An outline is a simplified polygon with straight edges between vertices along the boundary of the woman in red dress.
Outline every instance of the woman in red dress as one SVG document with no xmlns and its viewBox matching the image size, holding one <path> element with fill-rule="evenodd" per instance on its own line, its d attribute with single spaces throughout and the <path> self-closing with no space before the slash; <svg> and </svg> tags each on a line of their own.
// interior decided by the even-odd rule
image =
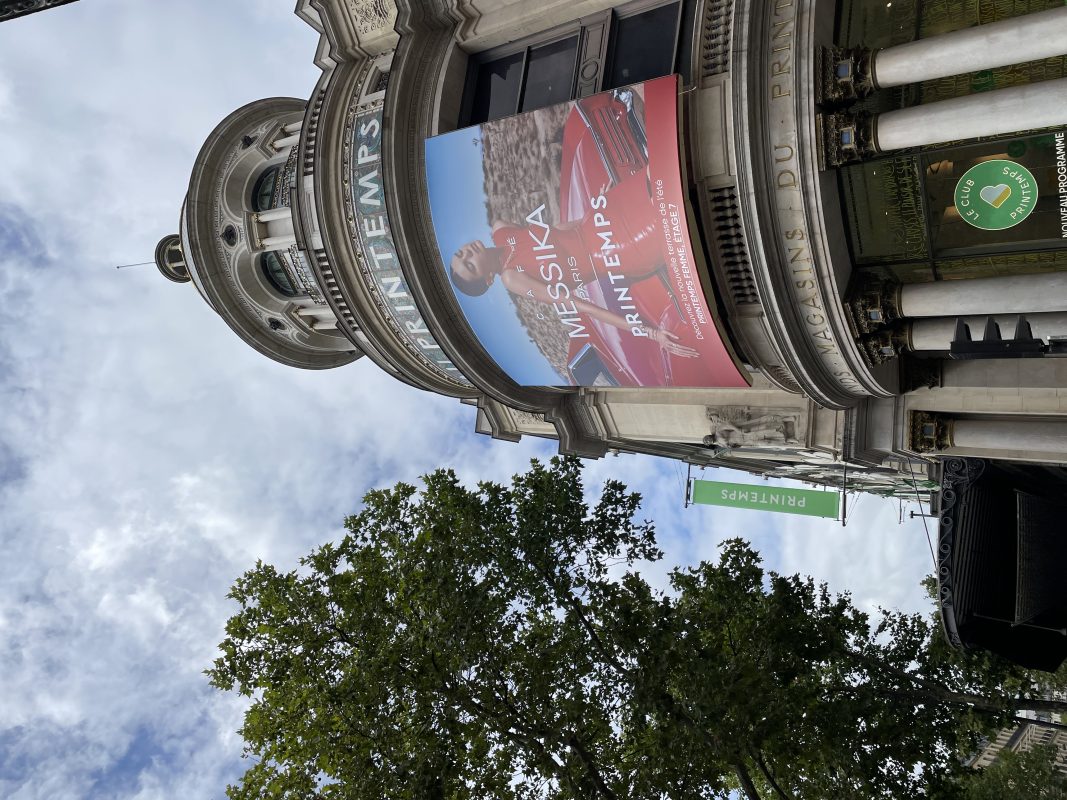
<svg viewBox="0 0 1067 800">
<path fill-rule="evenodd" d="M 483 294 L 498 276 L 509 293 L 534 299 L 552 308 L 553 313 L 562 317 L 592 319 L 655 341 L 665 352 L 678 357 L 695 358 L 701 355 L 694 349 L 678 342 L 676 334 L 652 325 L 635 314 L 620 314 L 590 301 L 589 286 L 598 282 L 608 293 L 657 275 L 664 262 L 659 221 L 650 201 L 645 174 L 638 173 L 591 199 L 590 210 L 580 221 L 551 226 L 545 219 L 544 205 L 527 216 L 527 226 L 497 221 L 492 224 L 493 247 L 476 240 L 462 245 L 450 261 L 452 282 L 459 290 L 473 297 Z"/>
</svg>

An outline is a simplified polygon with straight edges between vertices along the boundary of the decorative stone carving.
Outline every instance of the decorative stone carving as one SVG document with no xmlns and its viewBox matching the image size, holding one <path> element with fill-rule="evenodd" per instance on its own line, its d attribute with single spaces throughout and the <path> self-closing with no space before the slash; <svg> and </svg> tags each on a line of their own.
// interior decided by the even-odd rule
<svg viewBox="0 0 1067 800">
<path fill-rule="evenodd" d="M 873 77 L 873 52 L 863 48 L 820 48 L 816 89 L 817 93 L 817 102 L 827 105 L 847 105 L 872 93 L 875 88 Z"/>
<path fill-rule="evenodd" d="M 391 28 L 396 16 L 396 9 L 394 4 L 388 0 L 348 0 L 347 4 L 350 10 L 358 32 L 362 36 L 384 29 Z"/>
<path fill-rule="evenodd" d="M 511 414 L 516 424 L 523 426 L 543 426 L 548 424 L 543 414 L 530 412 L 516 409 L 511 409 Z"/>
<path fill-rule="evenodd" d="M 870 281 L 861 285 L 851 293 L 846 305 L 856 333 L 861 334 L 872 333 L 883 330 L 892 323 L 902 318 L 899 299 L 901 286 L 893 283 L 878 281 Z"/>
<path fill-rule="evenodd" d="M 885 363 L 897 357 L 903 348 L 904 344 L 900 337 L 895 331 L 884 330 L 863 336 L 859 341 L 862 353 L 868 364 L 873 366 Z"/>
<path fill-rule="evenodd" d="M 877 147 L 875 133 L 876 117 L 866 113 L 824 113 L 817 118 L 823 149 L 822 155 L 825 167 L 835 167 L 876 155 L 880 152 Z"/>
<path fill-rule="evenodd" d="M 941 452 L 953 446 L 953 418 L 944 415 L 923 411 L 915 411 L 910 414 L 910 447 L 914 452 L 922 453 Z"/>
<path fill-rule="evenodd" d="M 961 507 L 960 499 L 966 494 L 972 484 L 979 479 L 985 470 L 986 462 L 980 459 L 953 458 L 946 458 L 942 463 L 941 489 L 939 501 L 938 569 L 939 599 L 945 631 L 951 643 L 958 648 L 963 646 L 958 630 L 954 602 L 954 576 L 952 566 L 952 557 L 954 545 L 954 535 L 958 514 Z"/>
<path fill-rule="evenodd" d="M 798 434 L 799 412 L 792 409 L 753 409 L 747 406 L 719 406 L 706 408 L 706 414 L 711 424 L 711 433 L 703 438 L 704 446 L 716 448 L 736 448 L 745 447 L 756 448 L 779 447 L 799 444 Z"/>
</svg>

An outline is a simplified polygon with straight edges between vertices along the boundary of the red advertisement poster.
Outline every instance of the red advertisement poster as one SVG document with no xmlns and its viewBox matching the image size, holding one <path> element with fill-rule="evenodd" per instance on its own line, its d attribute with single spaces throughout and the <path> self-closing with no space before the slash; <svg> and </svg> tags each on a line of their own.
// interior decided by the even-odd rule
<svg viewBox="0 0 1067 800">
<path fill-rule="evenodd" d="M 437 136 L 426 141 L 428 192 L 442 261 L 463 313 L 485 350 L 520 385 L 746 387 L 747 377 L 725 345 L 699 279 L 686 216 L 679 152 L 677 76 L 670 76 Z"/>
</svg>

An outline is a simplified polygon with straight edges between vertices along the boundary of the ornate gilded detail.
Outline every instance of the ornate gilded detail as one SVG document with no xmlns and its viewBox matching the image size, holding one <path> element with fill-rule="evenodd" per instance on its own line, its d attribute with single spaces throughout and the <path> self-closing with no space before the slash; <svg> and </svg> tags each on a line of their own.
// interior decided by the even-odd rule
<svg viewBox="0 0 1067 800">
<path fill-rule="evenodd" d="M 850 295 L 846 305 L 856 334 L 867 334 L 881 331 L 903 317 L 899 300 L 901 287 L 897 284 L 878 281 L 871 281 L 859 285 Z"/>
<path fill-rule="evenodd" d="M 885 363 L 899 356 L 904 347 L 904 341 L 897 332 L 890 330 L 881 330 L 862 336 L 858 341 L 862 353 L 868 364 L 877 365 Z"/>
<path fill-rule="evenodd" d="M 715 448 L 737 448 L 744 447 L 759 448 L 792 446 L 799 445 L 799 428 L 800 412 L 795 409 L 777 408 L 754 408 L 746 406 L 708 406 L 705 413 L 711 424 L 711 432 L 702 439 L 705 446 Z"/>
<path fill-rule="evenodd" d="M 941 452 L 953 446 L 953 418 L 946 415 L 923 411 L 915 411 L 910 413 L 910 449 L 919 453 L 930 453 Z"/>
<path fill-rule="evenodd" d="M 841 106 L 849 104 L 865 97 L 873 92 L 875 88 L 873 77 L 873 52 L 864 48 L 833 48 L 820 48 L 817 54 L 817 102 L 827 105 Z"/>
<path fill-rule="evenodd" d="M 822 155 L 825 167 L 836 167 L 879 154 L 875 132 L 876 116 L 861 112 L 856 114 L 848 113 L 824 113 L 817 117 L 818 128 L 822 143 Z"/>
</svg>

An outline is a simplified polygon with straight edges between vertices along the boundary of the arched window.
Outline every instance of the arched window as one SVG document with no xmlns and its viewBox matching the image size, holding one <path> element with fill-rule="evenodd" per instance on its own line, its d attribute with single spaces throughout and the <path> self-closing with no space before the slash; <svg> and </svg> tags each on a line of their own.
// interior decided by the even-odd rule
<svg viewBox="0 0 1067 800">
<path fill-rule="evenodd" d="M 256 181 L 251 194 L 251 206 L 254 211 L 265 211 L 274 207 L 273 199 L 281 166 L 273 166 L 262 173 Z"/>
<path fill-rule="evenodd" d="M 302 293 L 295 285 L 283 266 L 277 253 L 269 250 L 260 257 L 260 266 L 264 276 L 269 284 L 280 294 L 285 297 L 295 297 Z"/>
</svg>

